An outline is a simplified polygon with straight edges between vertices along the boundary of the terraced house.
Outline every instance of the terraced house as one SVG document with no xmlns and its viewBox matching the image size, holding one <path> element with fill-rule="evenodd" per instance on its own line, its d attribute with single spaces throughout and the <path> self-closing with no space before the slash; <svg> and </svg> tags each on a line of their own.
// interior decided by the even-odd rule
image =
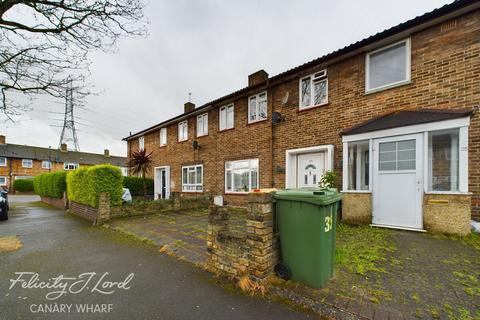
<svg viewBox="0 0 480 320">
<path fill-rule="evenodd" d="M 255 188 L 287 188 L 316 186 L 325 172 L 331 170 L 337 173 L 338 184 L 344 194 L 342 218 L 347 221 L 418 230 L 424 229 L 467 234 L 471 216 L 480 217 L 480 120 L 476 112 L 480 103 L 480 2 L 460 0 L 272 77 L 262 70 L 248 76 L 248 86 L 198 107 L 191 103 L 186 103 L 182 114 L 127 137 L 128 153 L 143 148 L 153 152 L 156 197 L 167 198 L 175 191 L 185 196 L 206 193 L 223 196 L 228 204 L 241 205 L 245 203 L 245 194 Z"/>
<path fill-rule="evenodd" d="M 104 149 L 104 154 L 98 154 L 68 150 L 66 144 L 62 144 L 59 149 L 7 143 L 5 135 L 0 135 L 0 188 L 4 188 L 13 189 L 13 181 L 20 179 L 31 179 L 38 175 L 45 173 L 62 170 L 69 171 L 74 170 L 80 167 L 102 164 L 109 164 L 120 167 L 124 175 L 127 175 L 126 158 L 111 155 L 108 149 Z"/>
</svg>

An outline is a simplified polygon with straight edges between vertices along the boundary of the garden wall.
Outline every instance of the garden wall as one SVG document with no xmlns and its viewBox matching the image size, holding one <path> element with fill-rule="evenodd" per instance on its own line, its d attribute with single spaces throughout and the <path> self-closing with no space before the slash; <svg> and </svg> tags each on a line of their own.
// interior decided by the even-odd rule
<svg viewBox="0 0 480 320">
<path fill-rule="evenodd" d="M 66 194 L 64 194 L 64 197 L 59 199 L 60 198 L 54 198 L 43 196 L 41 196 L 41 200 L 42 202 L 50 205 L 62 210 L 64 210 L 68 209 L 68 200 L 66 196 Z"/>
<path fill-rule="evenodd" d="M 207 268 L 213 272 L 239 278 L 246 275 L 255 280 L 263 280 L 272 272 L 275 265 L 278 261 L 278 242 L 273 229 L 273 206 L 272 195 L 268 193 L 252 193 L 248 195 L 248 209 L 246 225 L 246 234 L 242 235 L 236 234 L 230 231 L 229 224 L 230 213 L 228 207 L 211 206 L 210 208 L 207 241 Z"/>
<path fill-rule="evenodd" d="M 98 207 L 94 207 L 76 202 L 70 200 L 69 212 L 73 214 L 93 222 L 94 225 L 99 225 L 109 220 L 110 218 L 110 199 L 108 194 L 103 193 L 99 195 L 98 203 Z"/>
</svg>

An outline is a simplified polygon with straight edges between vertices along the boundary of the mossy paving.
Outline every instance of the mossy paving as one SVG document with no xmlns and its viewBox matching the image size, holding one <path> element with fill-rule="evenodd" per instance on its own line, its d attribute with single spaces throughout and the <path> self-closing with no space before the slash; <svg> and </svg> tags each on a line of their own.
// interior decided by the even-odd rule
<svg viewBox="0 0 480 320">
<path fill-rule="evenodd" d="M 377 314 L 384 313 L 396 317 L 404 317 L 408 319 L 480 319 L 480 237 L 476 235 L 465 237 L 451 237 L 369 227 L 365 226 L 357 227 L 339 224 L 337 231 L 337 242 L 335 275 L 325 288 L 318 290 L 312 289 L 297 283 L 280 281 L 281 285 L 318 301 L 326 301 L 348 309 L 353 308 L 365 317 L 370 318 L 373 311 Z"/>
</svg>

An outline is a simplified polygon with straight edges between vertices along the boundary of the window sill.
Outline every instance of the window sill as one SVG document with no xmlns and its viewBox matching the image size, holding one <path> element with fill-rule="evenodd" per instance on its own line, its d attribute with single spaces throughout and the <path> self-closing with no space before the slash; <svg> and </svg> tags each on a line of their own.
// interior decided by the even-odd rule
<svg viewBox="0 0 480 320">
<path fill-rule="evenodd" d="M 197 134 L 196 138 L 200 138 L 207 137 L 210 135 L 208 134 L 203 134 L 205 135 L 203 135 L 198 136 Z"/>
<path fill-rule="evenodd" d="M 373 193 L 369 190 L 342 190 L 339 192 L 344 193 L 353 193 L 366 194 L 370 194 Z"/>
<path fill-rule="evenodd" d="M 234 130 L 234 127 L 231 128 L 221 129 L 217 132 L 224 132 Z"/>
<path fill-rule="evenodd" d="M 430 195 L 473 195 L 473 193 L 471 192 L 450 191 L 427 191 L 423 194 Z"/>
<path fill-rule="evenodd" d="M 249 192 L 226 192 L 223 194 L 228 195 L 232 195 L 245 196 L 249 194 Z"/>
<path fill-rule="evenodd" d="M 365 96 L 368 95 L 380 92 L 385 91 L 403 86 L 409 85 L 413 83 L 411 80 L 406 80 L 408 81 L 404 81 L 397 83 L 381 87 L 369 90 L 366 89 L 364 94 Z"/>
<path fill-rule="evenodd" d="M 186 140 L 177 141 L 177 143 L 184 143 L 190 141 L 188 139 Z"/>
<path fill-rule="evenodd" d="M 303 112 L 304 112 L 315 109 L 328 106 L 331 103 L 327 102 L 322 104 L 312 106 L 310 107 L 305 107 L 300 109 L 300 106 L 297 111 L 298 113 Z"/>
<path fill-rule="evenodd" d="M 180 193 L 191 194 L 202 194 L 205 192 L 201 191 L 183 191 Z"/>
<path fill-rule="evenodd" d="M 259 120 L 247 122 L 247 126 L 248 126 L 264 122 L 268 120 L 268 116 L 267 118 Z"/>
</svg>

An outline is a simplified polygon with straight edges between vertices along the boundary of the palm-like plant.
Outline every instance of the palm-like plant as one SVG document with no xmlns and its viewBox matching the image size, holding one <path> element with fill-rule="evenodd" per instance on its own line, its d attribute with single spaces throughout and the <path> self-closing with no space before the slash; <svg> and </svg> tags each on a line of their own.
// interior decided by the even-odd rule
<svg viewBox="0 0 480 320">
<path fill-rule="evenodd" d="M 151 170 L 152 164 L 152 152 L 147 153 L 146 149 L 141 149 L 141 150 L 133 152 L 130 157 L 128 161 L 128 166 L 133 174 L 140 174 L 143 179 L 143 185 L 144 195 L 145 201 L 147 198 L 147 186 L 145 178 L 147 173 Z"/>
</svg>

